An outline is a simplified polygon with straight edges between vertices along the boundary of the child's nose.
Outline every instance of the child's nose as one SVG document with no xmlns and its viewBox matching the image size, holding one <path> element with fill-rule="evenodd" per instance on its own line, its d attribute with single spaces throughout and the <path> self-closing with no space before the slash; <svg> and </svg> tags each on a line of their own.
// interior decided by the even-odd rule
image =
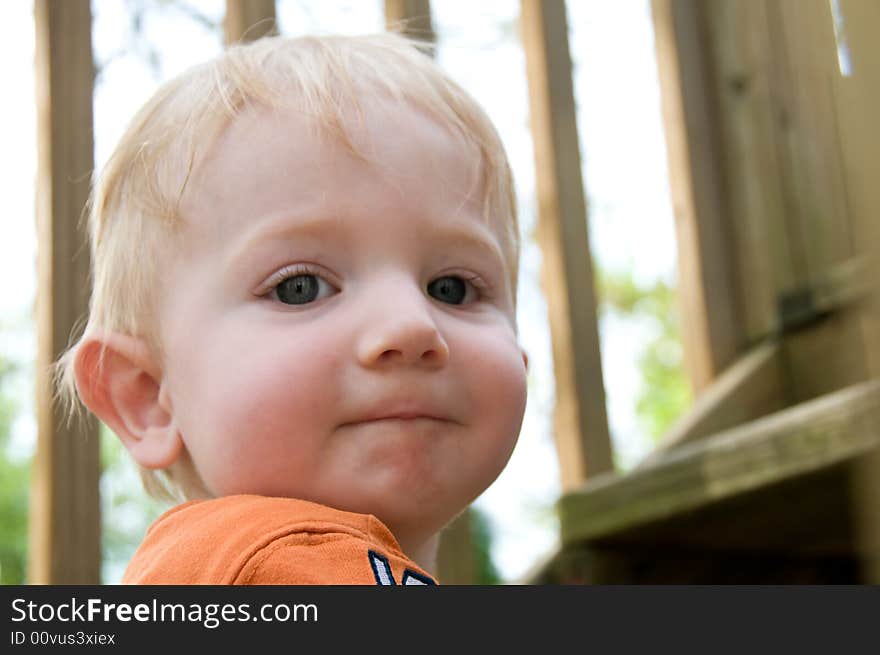
<svg viewBox="0 0 880 655">
<path fill-rule="evenodd" d="M 419 288 L 401 289 L 401 285 L 395 285 L 394 293 L 384 302 L 374 303 L 362 322 L 357 344 L 357 356 L 362 365 L 370 367 L 396 364 L 417 365 L 439 368 L 445 365 L 449 356 L 449 347 L 430 312 L 430 300 Z"/>
</svg>

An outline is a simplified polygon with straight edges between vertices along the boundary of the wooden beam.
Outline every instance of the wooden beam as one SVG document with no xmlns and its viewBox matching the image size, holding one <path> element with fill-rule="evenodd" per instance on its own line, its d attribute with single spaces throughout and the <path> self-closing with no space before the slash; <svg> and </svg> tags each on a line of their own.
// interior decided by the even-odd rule
<svg viewBox="0 0 880 655">
<path fill-rule="evenodd" d="M 851 76 L 838 76 L 836 85 L 838 93 L 839 128 L 843 133 L 841 138 L 847 169 L 847 180 L 851 195 L 852 212 L 856 222 L 856 238 L 861 249 L 877 254 L 876 248 L 880 243 L 880 230 L 877 226 L 880 213 L 880 185 L 876 184 L 880 176 L 880 131 L 876 130 L 877 117 L 880 113 L 880 44 L 876 37 L 880 24 L 880 4 L 861 0 L 839 0 L 843 22 L 843 32 L 840 36 L 841 46 L 850 54 Z M 872 261 L 878 269 L 880 264 L 872 257 Z"/>
<path fill-rule="evenodd" d="M 861 314 L 859 306 L 847 311 L 831 313 L 806 328 L 793 331 L 783 339 L 783 353 L 788 379 L 786 384 L 789 403 L 793 404 L 821 396 L 851 385 L 870 379 L 861 332 Z"/>
<path fill-rule="evenodd" d="M 880 395 L 875 378 L 880 374 L 880 317 L 878 223 L 880 208 L 880 132 L 873 126 L 880 111 L 880 56 L 875 35 L 880 23 L 880 6 L 858 0 L 834 0 L 846 20 L 837 42 L 849 49 L 852 67 L 840 74 L 828 1 L 752 0 L 748 2 L 653 0 L 667 127 L 675 118 L 681 132 L 670 144 L 670 169 L 674 173 L 676 159 L 692 176 L 681 194 L 721 229 L 730 262 L 726 288 L 708 280 L 700 292 L 734 302 L 738 348 L 767 343 L 715 378 L 689 415 L 669 437 L 671 446 L 624 478 L 605 476 L 566 496 L 560 504 L 564 545 L 559 561 L 574 551 L 588 568 L 616 581 L 651 581 L 646 571 L 659 562 L 681 560 L 662 575 L 705 569 L 716 580 L 735 577 L 741 565 L 758 577 L 769 571 L 762 563 L 775 556 L 786 567 L 812 560 L 801 572 L 855 580 L 854 562 L 860 562 L 866 583 L 880 581 L 880 453 Z M 705 258 L 719 242 L 702 240 L 702 223 L 689 232 L 678 225 L 680 245 Z M 698 194 L 707 187 L 692 174 L 705 168 L 717 192 L 718 214 Z M 752 415 L 795 404 L 793 408 L 747 423 Z M 731 570 L 721 573 L 711 563 L 726 560 Z M 682 89 L 668 104 L 667 88 Z M 694 153 L 703 153 L 705 167 L 695 164 Z"/>
<path fill-rule="evenodd" d="M 876 127 L 877 117 L 880 113 L 880 45 L 876 37 L 876 31 L 880 25 L 880 8 L 877 4 L 858 0 L 838 0 L 840 22 L 838 39 L 842 55 L 849 55 L 848 75 L 838 74 L 832 79 L 835 95 L 840 141 L 846 173 L 849 202 L 857 247 L 863 255 L 868 270 L 866 277 L 874 281 L 880 280 L 880 197 L 880 134 Z M 873 375 L 880 376 L 880 285 L 874 284 L 869 311 L 866 313 L 863 328 L 868 354 L 868 361 Z"/>
<path fill-rule="evenodd" d="M 780 143 L 785 141 L 780 132 L 774 84 L 771 40 L 779 37 L 770 31 L 767 16 L 767 2 L 713 2 L 701 3 L 713 69 L 713 91 L 718 113 L 723 156 L 722 160 L 726 210 L 730 219 L 728 227 L 731 232 L 730 247 L 733 256 L 739 313 L 746 343 L 755 343 L 779 331 L 780 294 L 803 290 L 807 283 L 802 274 L 802 253 L 791 239 L 791 220 L 783 187 L 783 165 Z"/>
<path fill-rule="evenodd" d="M 92 98 L 94 76 L 91 40 L 91 17 L 89 0 L 39 0 L 35 3 L 37 123 L 38 138 L 37 213 L 38 247 L 36 402 L 38 441 L 32 476 L 30 522 L 29 582 L 39 584 L 99 584 L 100 558 L 99 463 L 99 436 L 96 422 L 87 420 L 79 429 L 68 424 L 62 408 L 53 403 L 53 389 L 50 368 L 67 346 L 74 324 L 86 315 L 89 283 L 88 249 L 84 232 L 77 227 L 87 199 L 93 164 L 93 131 Z"/>
<path fill-rule="evenodd" d="M 710 439 L 683 446 L 655 463 L 624 476 L 609 475 L 593 481 L 577 492 L 563 497 L 559 505 L 563 546 L 610 535 L 690 513 L 735 497 L 868 455 L 880 447 L 880 382 L 871 381 L 811 401 L 716 435 Z"/>
<path fill-rule="evenodd" d="M 386 29 L 429 44 L 434 44 L 436 40 L 431 13 L 430 0 L 385 0 L 384 7 Z"/>
<path fill-rule="evenodd" d="M 233 44 L 253 41 L 266 36 L 278 35 L 275 0 L 226 0 L 226 12 L 223 25 L 224 29 L 224 43 L 228 46 Z"/>
<path fill-rule="evenodd" d="M 880 24 L 880 4 L 856 0 L 839 0 L 843 23 L 842 45 L 848 50 L 852 65 L 851 76 L 838 78 L 840 115 L 850 124 L 842 126 L 852 138 L 843 140 L 850 165 L 848 180 L 852 189 L 857 236 L 861 251 L 865 253 L 871 280 L 880 280 L 880 228 L 877 223 L 880 212 L 880 134 L 875 126 L 880 112 L 880 44 L 876 37 Z M 854 478 L 853 511 L 857 520 L 859 541 L 866 544 L 880 543 L 880 454 L 864 462 Z M 880 286 L 875 281 L 870 305 L 863 324 L 869 369 L 874 377 L 880 376 Z M 880 552 L 863 559 L 861 583 L 880 584 Z M 859 102 L 857 108 L 848 104 L 853 101 Z"/>
<path fill-rule="evenodd" d="M 772 103 L 778 126 L 778 149 L 783 163 L 781 181 L 790 219 L 790 241 L 798 244 L 803 262 L 802 288 L 813 288 L 817 279 L 827 274 L 828 270 L 847 261 L 854 256 L 853 217 L 850 213 L 834 97 L 834 79 L 840 76 L 832 16 L 828 1 L 774 0 L 766 4 L 770 46 L 768 66 L 771 72 Z"/>
<path fill-rule="evenodd" d="M 873 581 L 880 563 L 880 534 L 874 529 L 880 501 L 875 473 L 880 465 L 880 382 L 870 381 L 682 447 L 624 476 L 602 476 L 559 502 L 563 544 L 521 581 L 528 584 L 569 583 L 805 583 Z"/>
<path fill-rule="evenodd" d="M 538 237 L 543 257 L 542 279 L 549 311 L 556 385 L 555 434 L 563 489 L 571 490 L 588 478 L 613 468 L 600 352 L 592 260 L 587 228 L 587 213 L 581 176 L 581 165 L 571 71 L 565 3 L 559 1 L 521 0 L 522 35 L 526 56 L 530 101 L 531 126 L 535 152 L 539 220 Z"/>
<path fill-rule="evenodd" d="M 723 165 L 709 44 L 703 17 L 704 6 L 696 0 L 653 0 L 652 9 L 672 200 L 674 209 L 678 252 L 679 298 L 682 315 L 682 334 L 687 372 L 696 398 L 735 358 L 746 340 L 738 316 L 728 212 L 723 195 Z"/>
<path fill-rule="evenodd" d="M 872 184 L 858 184 L 860 165 L 846 175 L 844 163 L 853 159 L 846 146 L 846 127 L 835 124 L 849 112 L 858 114 L 866 103 L 853 98 L 835 109 L 837 59 L 828 3 L 791 0 L 758 0 L 741 3 L 687 0 L 653 0 L 655 31 L 677 228 L 684 342 L 687 366 L 697 396 L 745 347 L 791 329 L 795 323 L 821 318 L 825 282 L 852 264 L 854 224 L 859 215 L 858 189 L 877 187 Z M 860 134 L 873 132 L 866 114 L 864 128 L 852 134 L 853 152 L 866 142 Z M 802 395 L 789 389 L 788 398 L 793 402 Z"/>
</svg>

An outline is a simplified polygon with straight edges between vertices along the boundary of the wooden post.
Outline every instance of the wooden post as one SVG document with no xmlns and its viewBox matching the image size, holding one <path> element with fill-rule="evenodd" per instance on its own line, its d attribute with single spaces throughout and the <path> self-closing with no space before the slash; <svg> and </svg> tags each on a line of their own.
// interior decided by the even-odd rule
<svg viewBox="0 0 880 655">
<path fill-rule="evenodd" d="M 693 0 L 653 0 L 652 5 L 656 48 L 677 240 L 680 302 L 685 360 L 694 395 L 698 396 L 736 357 L 744 340 L 736 317 L 732 254 L 720 173 L 722 166 L 714 93 L 705 29 L 701 16 L 704 6 Z"/>
<path fill-rule="evenodd" d="M 417 39 L 429 44 L 435 43 L 436 39 L 432 22 L 430 0 L 384 0 L 386 30 L 398 32 L 410 38 Z"/>
<path fill-rule="evenodd" d="M 242 42 L 250 42 L 266 36 L 276 35 L 278 33 L 276 15 L 275 0 L 226 0 L 226 14 L 224 20 L 224 41 L 227 46 Z"/>
<path fill-rule="evenodd" d="M 840 0 L 844 34 L 839 35 L 851 58 L 851 77 L 840 80 L 841 109 L 848 120 L 853 139 L 844 140 L 844 148 L 850 159 L 849 179 L 853 194 L 853 204 L 856 217 L 856 233 L 868 263 L 869 277 L 874 284 L 863 327 L 870 372 L 875 378 L 880 377 L 880 267 L 880 229 L 877 224 L 880 213 L 880 138 L 876 125 L 880 109 L 880 45 L 875 37 L 880 26 L 880 7 L 877 3 L 854 0 Z M 880 448 L 873 455 L 865 460 L 855 475 L 852 501 L 857 533 L 863 554 L 861 580 L 865 584 L 880 584 Z M 858 106 L 850 105 L 857 100 Z"/>
<path fill-rule="evenodd" d="M 866 278 L 873 283 L 872 293 L 862 325 L 866 347 L 869 370 L 874 377 L 880 376 L 880 220 L 880 184 L 880 133 L 876 126 L 880 104 L 880 44 L 874 36 L 880 27 L 880 4 L 855 0 L 839 0 L 839 8 L 843 22 L 839 36 L 841 49 L 849 55 L 850 67 L 849 76 L 838 75 L 835 86 L 841 143 L 846 166 L 847 187 L 850 192 L 849 205 L 852 209 L 855 239 L 866 266 Z"/>
<path fill-rule="evenodd" d="M 612 452 L 607 419 L 591 255 L 587 227 L 587 213 L 583 191 L 565 7 L 562 1 L 521 0 L 522 36 L 526 55 L 532 131 L 535 153 L 539 218 L 538 236 L 543 256 L 542 278 L 550 316 L 556 386 L 555 430 L 563 491 L 571 490 L 592 476 L 613 469 Z"/>
<path fill-rule="evenodd" d="M 33 470 L 30 516 L 29 582 L 39 584 L 99 584 L 100 568 L 99 436 L 96 422 L 87 420 L 77 429 L 68 425 L 62 409 L 53 402 L 53 387 L 50 368 L 68 344 L 73 325 L 87 313 L 89 261 L 85 235 L 77 226 L 86 203 L 93 166 L 92 99 L 94 74 L 91 41 L 91 17 L 89 0 L 52 1 L 39 0 L 35 3 L 37 120 L 38 140 L 37 213 L 38 249 L 36 397 L 38 440 Z"/>
</svg>

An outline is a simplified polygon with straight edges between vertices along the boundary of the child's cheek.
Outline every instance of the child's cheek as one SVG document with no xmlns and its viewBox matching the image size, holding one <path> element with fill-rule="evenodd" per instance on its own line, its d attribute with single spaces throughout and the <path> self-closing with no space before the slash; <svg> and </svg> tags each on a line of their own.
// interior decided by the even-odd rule
<svg viewBox="0 0 880 655">
<path fill-rule="evenodd" d="M 248 334 L 241 330 L 227 328 L 221 320 L 197 336 L 179 341 L 174 358 L 174 380 L 180 407 L 179 422 L 182 438 L 203 481 L 215 494 L 258 493 L 255 483 L 271 474 L 279 461 L 289 460 L 295 425 L 302 431 L 310 426 L 292 418 L 308 416 L 303 410 L 307 403 L 300 391 L 309 387 L 295 379 L 296 359 L 305 349 L 294 341 L 276 338 L 273 334 L 253 330 Z"/>
<path fill-rule="evenodd" d="M 469 410 L 475 422 L 483 422 L 491 437 L 490 441 L 497 457 L 506 462 L 516 442 L 525 410 L 527 393 L 527 381 L 526 370 L 518 343 L 505 332 L 493 338 L 485 340 L 478 349 L 473 350 L 464 364 L 467 368 L 467 387 L 473 403 Z"/>
</svg>

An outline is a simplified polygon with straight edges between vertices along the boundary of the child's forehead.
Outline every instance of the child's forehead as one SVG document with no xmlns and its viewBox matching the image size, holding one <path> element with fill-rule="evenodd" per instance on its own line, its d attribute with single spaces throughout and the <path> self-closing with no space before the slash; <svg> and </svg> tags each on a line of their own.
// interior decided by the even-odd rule
<svg viewBox="0 0 880 655">
<path fill-rule="evenodd" d="M 421 174 L 419 185 L 444 189 L 456 194 L 461 204 L 483 204 L 485 199 L 483 164 L 478 146 L 452 128 L 444 125 L 425 111 L 405 102 L 377 97 L 370 97 L 355 104 L 346 103 L 333 115 L 316 115 L 294 101 L 271 106 L 256 104 L 245 107 L 226 123 L 195 161 L 182 201 L 182 213 L 185 219 L 208 196 L 224 195 L 233 189 L 231 183 L 251 179 L 254 184 L 235 190 L 253 196 L 249 201 L 260 203 L 264 182 L 291 183 L 325 195 L 333 189 L 333 178 L 343 171 L 358 171 L 351 177 L 365 178 L 366 184 L 401 174 Z"/>
<path fill-rule="evenodd" d="M 479 148 L 425 112 L 404 102 L 374 97 L 366 102 L 344 107 L 336 117 L 310 115 L 294 102 L 277 106 L 253 105 L 245 108 L 225 126 L 194 168 L 181 207 L 185 224 L 197 218 L 207 230 L 224 231 L 226 237 L 236 236 L 239 230 L 224 230 L 222 215 L 255 216 L 277 213 L 280 194 L 307 215 L 311 206 L 318 214 L 358 212 L 357 201 L 365 187 L 381 187 L 389 193 L 442 195 L 450 199 L 449 204 L 490 227 L 485 210 L 485 186 Z M 219 215 L 201 211 L 207 202 L 221 208 Z M 458 211 L 441 219 L 454 222 Z"/>
<path fill-rule="evenodd" d="M 205 152 L 208 161 L 231 143 L 255 149 L 265 147 L 267 134 L 276 134 L 280 131 L 295 131 L 304 145 L 326 150 L 336 150 L 341 144 L 353 157 L 382 164 L 381 153 L 388 154 L 388 145 L 418 138 L 426 157 L 442 153 L 461 155 L 479 169 L 481 162 L 479 147 L 475 142 L 427 111 L 406 101 L 385 97 L 377 93 L 342 100 L 320 111 L 299 101 L 294 97 L 280 97 L 274 106 L 258 103 L 250 104 L 242 108 L 224 124 Z"/>
</svg>

